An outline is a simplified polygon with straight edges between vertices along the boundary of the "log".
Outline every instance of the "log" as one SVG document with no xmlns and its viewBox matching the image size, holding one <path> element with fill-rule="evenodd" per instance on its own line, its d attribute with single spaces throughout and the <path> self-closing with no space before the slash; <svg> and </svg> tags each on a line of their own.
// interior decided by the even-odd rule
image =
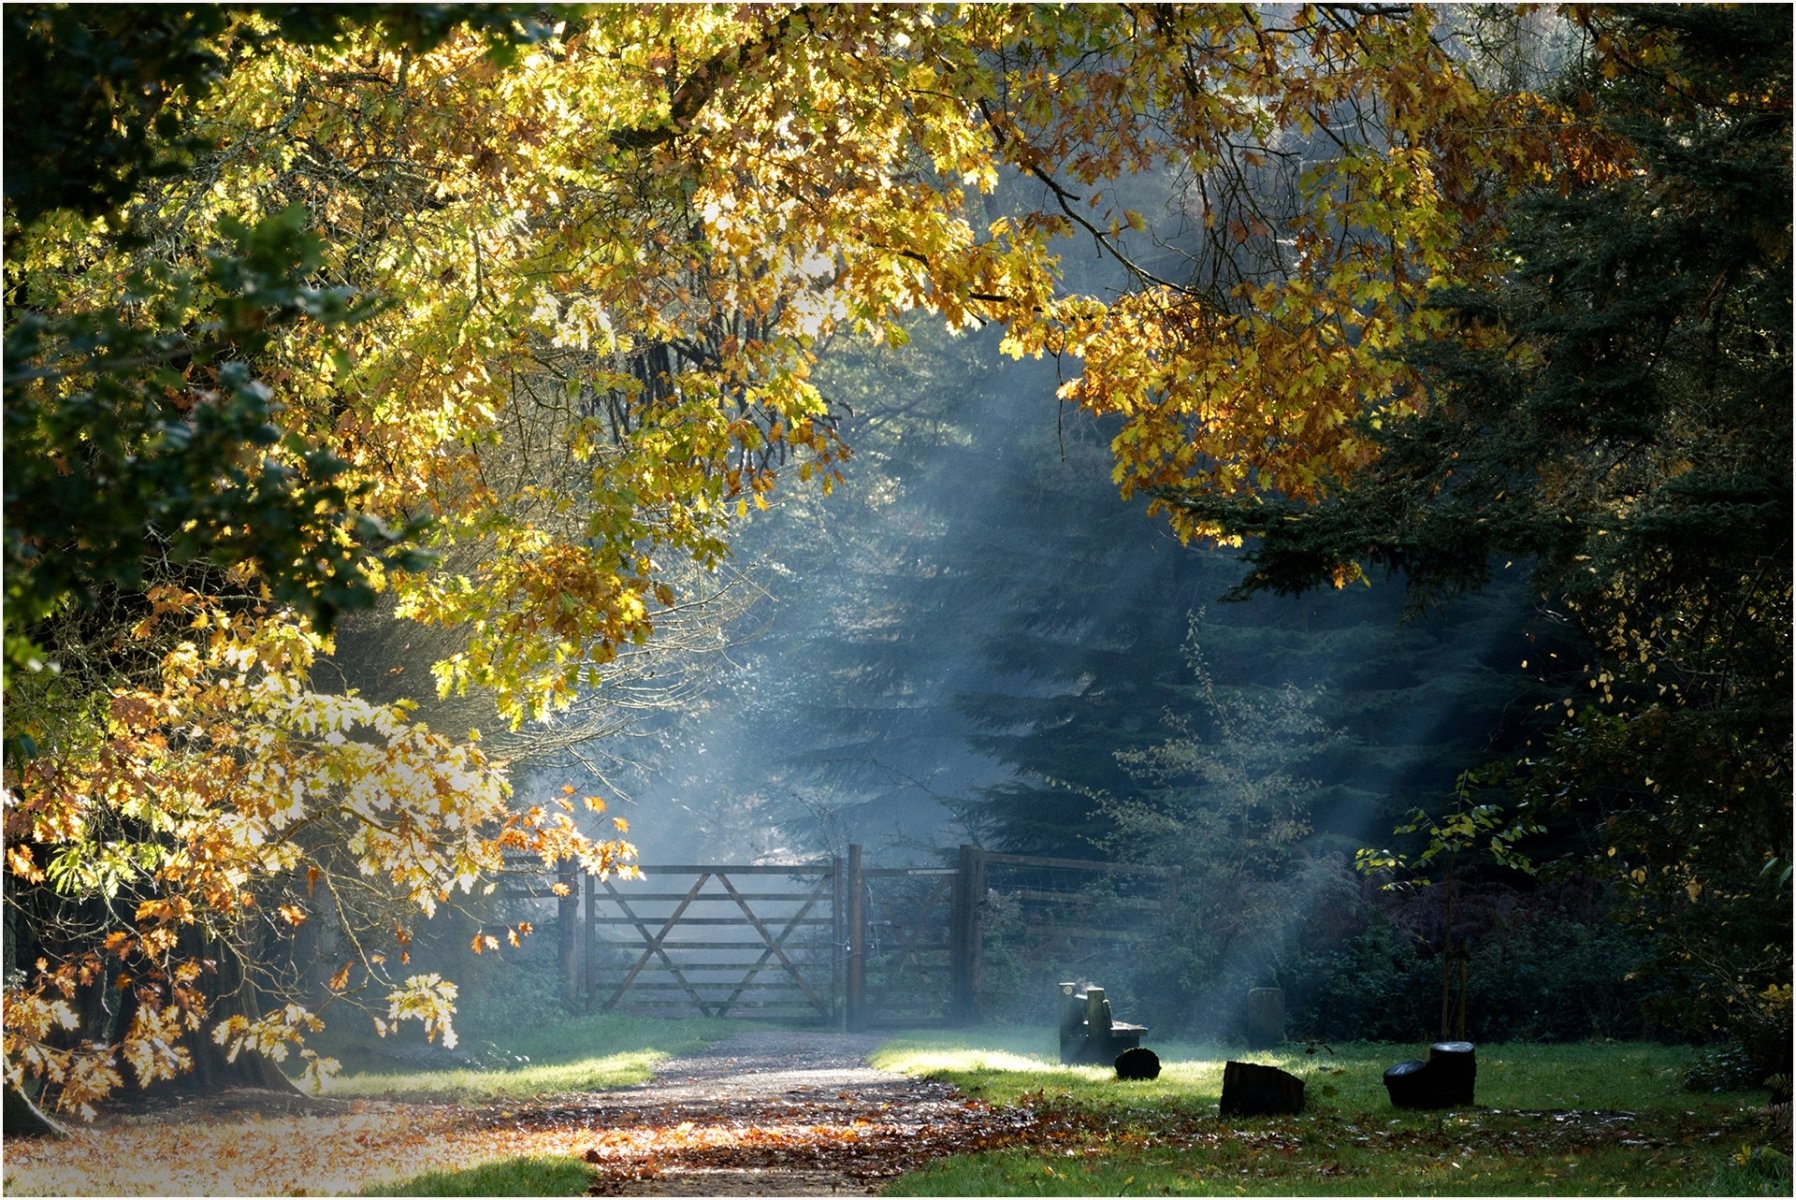
<svg viewBox="0 0 1796 1200">
<path fill-rule="evenodd" d="M 1152 1050 L 1136 1046 L 1125 1050 L 1115 1058 L 1114 1065 L 1117 1077 L 1122 1080 L 1152 1080 L 1157 1078 L 1161 1070 L 1161 1062 Z"/>
<path fill-rule="evenodd" d="M 1221 1116 L 1295 1115 L 1301 1112 L 1304 1104 L 1304 1081 L 1275 1067 L 1232 1061 L 1226 1062 L 1220 1104 Z"/>
</svg>

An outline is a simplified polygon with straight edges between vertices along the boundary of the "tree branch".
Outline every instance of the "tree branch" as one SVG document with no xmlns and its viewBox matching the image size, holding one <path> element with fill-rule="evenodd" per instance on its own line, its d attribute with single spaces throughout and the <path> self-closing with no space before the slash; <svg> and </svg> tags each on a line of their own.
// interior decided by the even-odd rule
<svg viewBox="0 0 1796 1200">
<path fill-rule="evenodd" d="M 761 35 L 706 60 L 680 83 L 670 98 L 669 121 L 665 124 L 613 131 L 609 140 L 619 150 L 642 150 L 663 144 L 689 131 L 693 122 L 723 84 L 732 79 L 758 55 L 764 55 L 781 42 L 795 20 L 802 19 L 808 27 L 813 24 L 812 5 L 801 5 L 786 12 Z"/>
</svg>

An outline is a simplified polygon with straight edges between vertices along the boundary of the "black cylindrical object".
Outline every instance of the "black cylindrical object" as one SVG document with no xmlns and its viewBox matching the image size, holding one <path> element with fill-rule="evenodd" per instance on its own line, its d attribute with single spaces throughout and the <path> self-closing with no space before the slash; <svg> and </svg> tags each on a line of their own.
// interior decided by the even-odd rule
<svg viewBox="0 0 1796 1200">
<path fill-rule="evenodd" d="M 1474 1044 L 1464 1041 L 1444 1041 L 1431 1045 L 1427 1070 L 1439 1106 L 1468 1106 L 1473 1104 L 1476 1067 Z"/>
<path fill-rule="evenodd" d="M 1383 1079 L 1392 1104 L 1397 1107 L 1408 1108 L 1424 1108 L 1433 1107 L 1426 1064 L 1423 1060 L 1408 1060 L 1390 1067 L 1384 1072 Z"/>
</svg>

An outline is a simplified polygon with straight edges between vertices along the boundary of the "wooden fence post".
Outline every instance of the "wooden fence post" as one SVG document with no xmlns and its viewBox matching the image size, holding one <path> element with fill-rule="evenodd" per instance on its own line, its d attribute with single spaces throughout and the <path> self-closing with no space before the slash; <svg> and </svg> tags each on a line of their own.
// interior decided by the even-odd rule
<svg viewBox="0 0 1796 1200">
<path fill-rule="evenodd" d="M 846 1025 L 850 1031 L 858 1032 L 866 1029 L 867 1015 L 865 1008 L 865 952 L 867 937 L 861 844 L 850 844 L 848 858 L 847 901 Z"/>
<path fill-rule="evenodd" d="M 846 990 L 846 954 L 847 931 L 845 863 L 841 856 L 832 856 L 830 862 L 832 893 L 831 897 L 832 939 L 831 962 L 831 1017 L 844 1033 L 847 1029 Z"/>
<path fill-rule="evenodd" d="M 580 910 L 580 891 L 574 861 L 566 860 L 557 865 L 557 882 L 562 888 L 558 895 L 557 916 L 557 960 L 560 976 L 563 1006 L 570 1011 L 576 1010 L 580 995 L 580 984 L 578 956 L 578 929 Z"/>
<path fill-rule="evenodd" d="M 587 873 L 584 877 L 584 917 L 580 956 L 581 966 L 580 995 L 582 1011 L 591 1012 L 595 1000 L 597 967 L 597 942 L 598 878 Z"/>
<path fill-rule="evenodd" d="M 952 899 L 950 937 L 950 1019 L 954 1024 L 964 1026 L 976 1024 L 978 1019 L 978 999 L 982 970 L 982 926 L 980 918 L 981 903 L 985 893 L 985 874 L 984 851 L 974 846 L 964 843 L 960 848 Z"/>
</svg>

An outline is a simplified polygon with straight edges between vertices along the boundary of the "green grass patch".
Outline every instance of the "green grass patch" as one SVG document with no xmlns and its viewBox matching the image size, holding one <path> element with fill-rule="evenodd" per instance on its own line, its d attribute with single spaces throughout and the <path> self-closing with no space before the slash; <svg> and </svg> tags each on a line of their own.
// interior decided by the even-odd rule
<svg viewBox="0 0 1796 1200">
<path fill-rule="evenodd" d="M 336 1096 L 393 1096 L 469 1103 L 487 1100 L 515 1100 L 647 1083 L 658 1063 L 671 1056 L 698 1050 L 741 1028 L 740 1023 L 723 1020 L 672 1020 L 613 1014 L 545 1018 L 508 1028 L 497 1025 L 470 1025 L 455 1053 L 434 1054 L 416 1063 L 397 1064 L 389 1057 L 398 1038 L 318 1039 L 318 1049 L 341 1060 L 345 1070 L 327 1084 L 325 1094 Z M 409 1043 L 416 1050 L 416 1034 L 412 1031 Z"/>
<path fill-rule="evenodd" d="M 1681 1084 L 1696 1051 L 1648 1044 L 1479 1045 L 1476 1108 L 1414 1113 L 1390 1106 L 1381 1073 L 1394 1062 L 1427 1055 L 1421 1046 L 1364 1044 L 1260 1054 L 1173 1041 L 1153 1045 L 1164 1068 L 1155 1082 L 1120 1082 L 1109 1068 L 1060 1066 L 1052 1034 L 979 1031 L 910 1035 L 887 1043 L 873 1057 L 880 1067 L 949 1080 L 966 1093 L 999 1105 L 1033 1109 L 1037 1121 L 1014 1145 L 942 1159 L 889 1185 L 890 1195 L 1301 1194 L 1305 1195 L 1684 1194 L 1789 1195 L 1788 1154 L 1755 1149 L 1765 1140 L 1758 1093 L 1686 1093 Z M 1223 1119 L 1217 1114 L 1224 1064 L 1230 1056 L 1281 1067 L 1306 1081 L 1306 1111 L 1297 1118 Z"/>
<path fill-rule="evenodd" d="M 494 1161 L 458 1170 L 424 1172 L 401 1181 L 368 1189 L 359 1194 L 368 1196 L 579 1196 L 585 1193 L 592 1180 L 591 1170 L 582 1162 L 571 1157 L 532 1155 Z"/>
</svg>

